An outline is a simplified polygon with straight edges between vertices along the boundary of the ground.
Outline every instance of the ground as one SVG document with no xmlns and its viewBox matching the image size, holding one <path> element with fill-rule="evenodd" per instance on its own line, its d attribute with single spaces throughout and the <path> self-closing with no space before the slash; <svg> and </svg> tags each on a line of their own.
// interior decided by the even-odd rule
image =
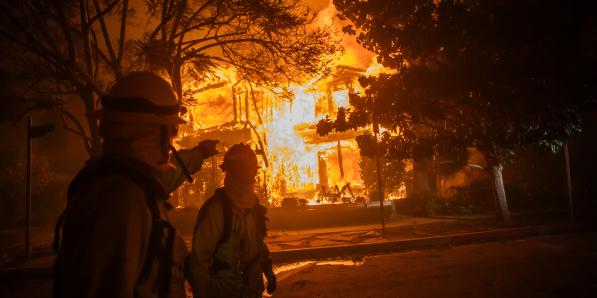
<svg viewBox="0 0 597 298">
<path fill-rule="evenodd" d="M 591 297 L 597 290 L 597 232 L 537 237 L 465 246 L 446 247 L 378 256 L 369 256 L 355 262 L 350 260 L 326 262 L 303 262 L 299 264 L 290 264 L 277 268 L 279 285 L 274 297 L 476 297 Z M 51 297 L 51 280 L 5 280 L 0 282 L 0 297 Z"/>
<path fill-rule="evenodd" d="M 387 255 L 366 257 L 363 261 L 351 262 L 310 262 L 299 264 L 297 268 L 279 273 L 279 287 L 274 297 L 435 297 L 592 297 L 597 290 L 597 233 L 586 233 L 528 238 L 518 240 L 416 251 Z"/>
<path fill-rule="evenodd" d="M 270 227 L 266 241 L 272 252 L 290 249 L 300 249 L 304 248 L 379 242 L 381 238 L 379 223 L 354 224 L 349 226 L 332 226 L 333 221 L 327 226 L 323 224 L 319 227 L 306 229 L 288 230 Z M 502 227 L 499 222 L 488 220 L 460 220 L 440 218 L 408 217 L 403 216 L 399 217 L 393 217 L 386 220 L 387 240 L 395 240 L 463 233 L 489 230 Z M 0 231 L 0 266 L 10 264 L 12 260 L 23 254 L 23 229 L 18 229 Z M 32 242 L 34 258 L 45 257 L 47 262 L 50 266 L 53 258 L 52 243 L 54 239 L 53 234 L 53 227 L 37 227 L 32 230 Z M 177 230 L 185 240 L 190 249 L 192 238 L 191 220 L 186 222 L 178 222 Z"/>
</svg>

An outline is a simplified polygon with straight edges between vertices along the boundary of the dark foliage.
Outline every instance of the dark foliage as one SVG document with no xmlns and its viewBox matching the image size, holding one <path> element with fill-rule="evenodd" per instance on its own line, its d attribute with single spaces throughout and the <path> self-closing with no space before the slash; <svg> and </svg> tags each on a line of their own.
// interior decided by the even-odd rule
<svg viewBox="0 0 597 298">
<path fill-rule="evenodd" d="M 406 166 L 404 161 L 393 159 L 381 159 L 380 163 L 383 180 L 383 189 L 385 197 L 394 197 L 398 195 L 399 188 L 409 181 L 410 181 L 411 172 L 406 170 Z M 374 158 L 367 157 L 363 156 L 359 163 L 361 177 L 370 201 L 379 201 L 378 185 L 376 163 Z"/>
<path fill-rule="evenodd" d="M 511 160 L 514 149 L 530 146 L 553 152 L 558 151 L 564 140 L 582 129 L 582 114 L 595 108 L 597 91 L 596 26 L 593 1 L 443 1 L 421 0 L 368 1 L 336 0 L 335 4 L 342 16 L 353 24 L 346 27 L 345 32 L 356 34 L 359 42 L 377 54 L 381 63 L 396 70 L 394 74 L 383 74 L 378 77 L 360 78 L 361 85 L 365 87 L 367 93 L 351 96 L 351 103 L 354 107 L 347 117 L 350 127 L 364 126 L 374 122 L 397 132 L 392 138 L 394 150 L 386 148 L 386 153 L 406 152 L 410 155 L 427 151 L 437 153 L 472 146 L 481 150 L 492 163 L 503 164 Z M 334 122 L 326 125 L 334 129 Z M 404 153 L 398 153 L 396 157 L 401 158 Z"/>
<path fill-rule="evenodd" d="M 348 0 L 334 0 L 342 18 L 351 22 L 343 31 L 357 36 L 357 40 L 366 48 L 377 54 L 380 63 L 394 70 L 392 74 L 382 74 L 377 77 L 363 77 L 359 80 L 366 92 L 351 96 L 350 101 L 355 109 L 347 116 L 349 125 L 341 121 L 340 126 L 326 118 L 318 128 L 341 129 L 380 125 L 393 132 L 389 140 L 382 141 L 386 148 L 375 148 L 376 152 L 399 159 L 410 157 L 416 159 L 458 151 L 465 152 L 468 147 L 475 147 L 484 155 L 488 163 L 500 212 L 506 223 L 511 223 L 502 176 L 503 166 L 513 161 L 514 150 L 530 147 L 554 153 L 558 151 L 569 137 L 582 131 L 583 116 L 594 110 L 597 104 L 597 18 L 594 1 L 547 1 L 535 0 L 513 1 L 372 0 L 368 1 Z M 319 133 L 328 133 L 322 129 Z"/>
</svg>

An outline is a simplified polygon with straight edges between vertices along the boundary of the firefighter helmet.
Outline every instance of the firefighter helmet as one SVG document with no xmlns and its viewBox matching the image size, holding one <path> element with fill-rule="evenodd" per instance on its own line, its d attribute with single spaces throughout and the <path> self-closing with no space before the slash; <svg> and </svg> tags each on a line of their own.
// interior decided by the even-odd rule
<svg viewBox="0 0 597 298">
<path fill-rule="evenodd" d="M 126 75 L 114 83 L 106 94 L 108 95 L 101 97 L 102 109 L 98 111 L 97 116 L 102 121 L 128 123 L 174 125 L 186 122 L 179 115 L 185 110 L 180 104 L 170 84 L 163 78 L 153 72 L 145 71 L 137 71 Z"/>
<path fill-rule="evenodd" d="M 227 175 L 233 175 L 242 179 L 243 177 L 249 180 L 254 178 L 259 168 L 257 157 L 255 153 L 250 146 L 241 143 L 232 146 L 225 154 L 221 167 L 223 171 L 227 172 Z"/>
</svg>

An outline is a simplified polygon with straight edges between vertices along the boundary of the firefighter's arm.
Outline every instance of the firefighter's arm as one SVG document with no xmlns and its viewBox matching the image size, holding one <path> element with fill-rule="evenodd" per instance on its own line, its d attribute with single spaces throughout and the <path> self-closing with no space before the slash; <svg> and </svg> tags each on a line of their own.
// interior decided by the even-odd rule
<svg viewBox="0 0 597 298">
<path fill-rule="evenodd" d="M 209 270 L 212 263 L 215 250 L 223 229 L 223 214 L 222 207 L 218 204 L 211 204 L 210 206 L 206 206 L 207 210 L 201 210 L 205 212 L 198 217 L 194 232 L 193 238 L 192 249 L 190 255 L 190 275 L 189 282 L 193 288 L 194 295 L 198 298 L 210 297 L 209 294 L 210 274 Z"/>
<path fill-rule="evenodd" d="M 178 159 L 173 156 L 169 157 L 176 168 L 175 172 L 169 180 L 170 181 L 164 181 L 166 192 L 169 193 L 173 191 L 181 185 L 185 180 L 187 178 L 183 166 L 188 174 L 192 175 L 201 169 L 203 164 L 204 160 L 218 153 L 216 149 L 216 145 L 219 141 L 209 140 L 200 142 L 197 146 L 190 149 L 181 149 L 177 151 L 178 156 L 182 162 L 182 166 L 179 162 Z"/>
<path fill-rule="evenodd" d="M 89 235 L 84 238 L 86 243 L 82 245 L 85 249 L 77 265 L 80 270 L 71 284 L 81 291 L 72 297 L 103 297 L 130 298 L 134 297 L 139 274 L 144 263 L 151 230 L 151 215 L 145 201 L 145 195 L 142 189 L 128 180 L 118 177 L 109 183 L 110 187 L 105 189 L 98 197 L 97 204 L 85 207 L 96 209 L 89 215 L 95 217 L 89 231 Z"/>
<path fill-rule="evenodd" d="M 277 286 L 277 281 L 275 273 L 273 271 L 273 267 L 271 258 L 269 250 L 267 246 L 263 240 L 262 245 L 262 252 L 263 264 L 262 264 L 265 277 L 267 281 L 267 285 L 266 289 L 269 294 L 273 294 Z"/>
</svg>

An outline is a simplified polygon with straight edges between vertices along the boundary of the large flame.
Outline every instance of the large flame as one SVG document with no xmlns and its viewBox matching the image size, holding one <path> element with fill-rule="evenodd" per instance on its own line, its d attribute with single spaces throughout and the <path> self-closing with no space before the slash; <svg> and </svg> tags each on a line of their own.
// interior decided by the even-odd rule
<svg viewBox="0 0 597 298">
<path fill-rule="evenodd" d="M 271 174 L 274 179 L 274 185 L 280 186 L 275 190 L 279 195 L 283 192 L 295 192 L 302 189 L 314 189 L 317 183 L 317 151 L 306 145 L 304 140 L 297 131 L 299 126 L 313 123 L 318 120 L 314 112 L 315 111 L 316 93 L 309 91 L 309 84 L 302 86 L 297 86 L 291 89 L 295 97 L 291 100 L 286 100 L 278 101 L 275 105 L 273 116 L 275 120 L 265 127 L 268 137 L 268 148 L 272 164 L 272 170 Z"/>
</svg>

